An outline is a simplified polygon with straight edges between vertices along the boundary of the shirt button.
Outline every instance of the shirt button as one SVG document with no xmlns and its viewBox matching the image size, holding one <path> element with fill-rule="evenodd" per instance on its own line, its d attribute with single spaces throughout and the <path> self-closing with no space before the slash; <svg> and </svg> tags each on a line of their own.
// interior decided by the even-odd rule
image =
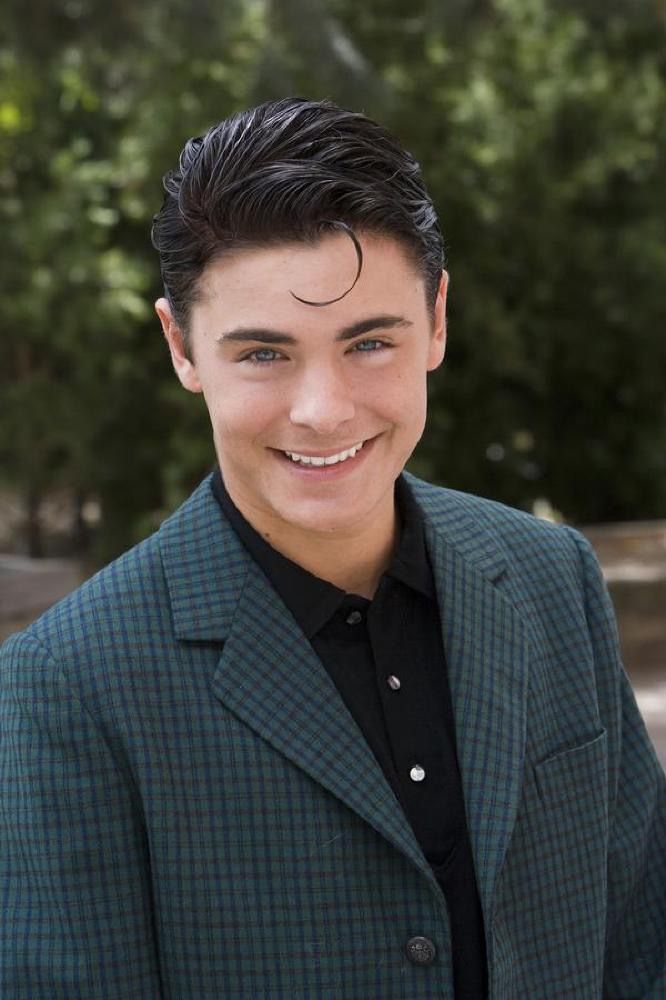
<svg viewBox="0 0 666 1000">
<path fill-rule="evenodd" d="M 401 681 L 398 677 L 394 675 L 390 675 L 387 679 L 387 683 L 390 688 L 395 691 L 400 689 L 401 685 Z"/>
<path fill-rule="evenodd" d="M 429 965 L 433 963 L 436 955 L 436 948 L 433 942 L 426 937 L 420 936 L 415 936 L 408 941 L 405 947 L 406 954 L 409 960 L 415 964 L 420 965 Z"/>
<path fill-rule="evenodd" d="M 423 767 L 419 765 L 414 765 L 410 771 L 410 777 L 414 782 L 418 782 L 422 781 L 426 777 L 426 773 Z"/>
<path fill-rule="evenodd" d="M 352 610 L 349 614 L 346 619 L 346 623 L 350 625 L 356 625 L 362 620 L 362 616 L 361 612 L 357 610 Z"/>
</svg>

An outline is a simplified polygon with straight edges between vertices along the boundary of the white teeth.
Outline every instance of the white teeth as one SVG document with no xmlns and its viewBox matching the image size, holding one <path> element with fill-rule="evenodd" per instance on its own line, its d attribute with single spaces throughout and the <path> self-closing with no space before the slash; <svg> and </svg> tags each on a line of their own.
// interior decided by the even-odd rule
<svg viewBox="0 0 666 1000">
<path fill-rule="evenodd" d="M 344 461 L 348 458 L 353 457 L 363 446 L 363 441 L 349 449 L 337 454 L 325 458 L 321 457 L 303 455 L 287 451 L 285 453 L 292 461 L 306 465 L 318 466 L 331 465 Z"/>
</svg>

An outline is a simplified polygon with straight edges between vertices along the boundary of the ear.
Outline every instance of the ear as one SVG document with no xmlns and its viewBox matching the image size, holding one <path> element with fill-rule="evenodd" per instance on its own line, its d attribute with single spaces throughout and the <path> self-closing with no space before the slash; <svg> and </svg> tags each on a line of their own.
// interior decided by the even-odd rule
<svg viewBox="0 0 666 1000">
<path fill-rule="evenodd" d="M 444 358 L 446 346 L 446 307 L 448 284 L 448 273 L 443 269 L 434 307 L 433 326 L 431 334 L 428 355 L 427 371 L 431 371 L 439 367 Z"/>
<path fill-rule="evenodd" d="M 167 298 L 160 298 L 155 303 L 155 310 L 160 320 L 165 338 L 168 345 L 174 369 L 183 387 L 194 393 L 200 393 L 202 390 L 194 362 L 188 357 L 182 332 L 174 318 Z"/>
</svg>

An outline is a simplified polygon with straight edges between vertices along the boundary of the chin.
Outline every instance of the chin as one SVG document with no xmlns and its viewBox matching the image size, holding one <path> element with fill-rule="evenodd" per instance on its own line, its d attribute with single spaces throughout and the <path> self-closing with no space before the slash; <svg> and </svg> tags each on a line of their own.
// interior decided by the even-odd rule
<svg viewBox="0 0 666 1000">
<path fill-rule="evenodd" d="M 289 515 L 285 517 L 282 512 L 277 512 L 282 518 L 301 530 L 317 533 L 328 534 L 348 529 L 371 515 L 373 507 L 366 499 L 363 503 L 346 503 L 338 499 L 321 504 L 306 503 L 299 507 L 296 503 L 289 511 Z"/>
</svg>

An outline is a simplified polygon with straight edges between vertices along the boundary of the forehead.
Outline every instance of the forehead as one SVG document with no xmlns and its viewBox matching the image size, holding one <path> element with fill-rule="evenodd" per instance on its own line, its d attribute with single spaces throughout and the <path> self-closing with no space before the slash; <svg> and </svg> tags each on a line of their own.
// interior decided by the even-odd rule
<svg viewBox="0 0 666 1000">
<path fill-rule="evenodd" d="M 362 267 L 357 282 L 358 257 L 352 240 L 345 233 L 335 232 L 314 243 L 287 243 L 259 249 L 242 249 L 209 264 L 199 281 L 199 298 L 192 314 L 193 323 L 214 315 L 225 315 L 225 320 L 256 322 L 259 318 L 282 319 L 287 322 L 315 317 L 318 323 L 335 322 L 364 310 L 385 311 L 424 304 L 424 282 L 404 247 L 393 238 L 370 234 L 358 233 L 363 255 Z M 305 299 L 310 303 L 336 302 L 322 306 L 303 303 L 298 299 Z"/>
</svg>

